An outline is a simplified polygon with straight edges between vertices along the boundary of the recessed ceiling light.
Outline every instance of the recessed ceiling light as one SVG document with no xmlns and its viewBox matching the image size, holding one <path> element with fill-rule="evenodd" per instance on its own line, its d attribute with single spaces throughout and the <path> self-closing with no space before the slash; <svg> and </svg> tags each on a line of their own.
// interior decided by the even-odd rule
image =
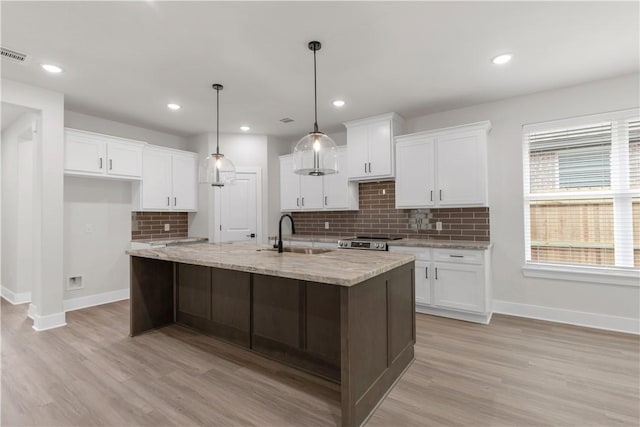
<svg viewBox="0 0 640 427">
<path fill-rule="evenodd" d="M 511 54 L 502 54 L 497 56 L 492 59 L 493 64 L 499 65 L 503 65 L 511 61 L 513 55 Z"/>
<path fill-rule="evenodd" d="M 241 130 L 245 132 L 249 131 L 251 128 L 248 126 L 244 125 L 240 127 Z"/>
<path fill-rule="evenodd" d="M 335 107 L 341 107 L 345 105 L 345 101 L 341 100 L 336 100 L 332 102 Z"/>
<path fill-rule="evenodd" d="M 174 103 L 170 103 L 166 106 L 171 110 L 178 110 L 182 107 L 179 105 Z"/>
<path fill-rule="evenodd" d="M 59 73 L 63 71 L 62 68 L 59 67 L 55 65 L 49 64 L 43 64 L 41 65 L 43 69 L 51 73 Z"/>
</svg>

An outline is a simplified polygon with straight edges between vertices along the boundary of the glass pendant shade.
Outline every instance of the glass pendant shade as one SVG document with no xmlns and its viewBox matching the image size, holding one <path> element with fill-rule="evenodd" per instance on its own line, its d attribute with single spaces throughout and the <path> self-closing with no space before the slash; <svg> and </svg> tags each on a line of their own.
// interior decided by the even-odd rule
<svg viewBox="0 0 640 427">
<path fill-rule="evenodd" d="M 304 136 L 296 145 L 293 152 L 294 173 L 302 175 L 321 176 L 338 173 L 338 167 L 337 148 L 335 142 L 326 135 L 320 132 L 313 132 Z"/>
<path fill-rule="evenodd" d="M 222 154 L 213 153 L 206 157 L 201 163 L 199 170 L 199 179 L 200 183 L 206 183 L 215 186 L 222 186 L 230 184 L 236 179 L 236 172 L 235 167 L 231 161 Z"/>
</svg>

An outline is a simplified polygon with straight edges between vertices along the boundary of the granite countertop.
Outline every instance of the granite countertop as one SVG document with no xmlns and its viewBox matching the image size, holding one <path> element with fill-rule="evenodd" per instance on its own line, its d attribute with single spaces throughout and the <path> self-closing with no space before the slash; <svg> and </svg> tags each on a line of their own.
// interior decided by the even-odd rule
<svg viewBox="0 0 640 427">
<path fill-rule="evenodd" d="M 335 243 L 337 246 L 338 240 L 351 239 L 355 238 L 355 235 L 343 236 L 330 235 L 326 236 L 313 235 L 291 234 L 281 236 L 284 241 L 299 241 L 317 243 Z"/>
<path fill-rule="evenodd" d="M 433 248 L 454 249 L 485 250 L 490 249 L 493 243 L 486 241 L 467 241 L 461 240 L 457 241 L 428 239 L 402 239 L 400 240 L 391 241 L 387 244 L 390 246 L 416 247 Z"/>
<path fill-rule="evenodd" d="M 156 239 L 145 239 L 133 240 L 133 242 L 145 243 L 163 245 L 182 244 L 193 243 L 208 242 L 208 238 L 200 237 L 186 237 L 184 238 L 178 238 Z"/>
<path fill-rule="evenodd" d="M 250 242 L 237 242 L 233 243 L 212 244 L 206 243 L 172 246 L 164 248 L 132 250 L 126 252 L 133 256 L 227 269 L 344 286 L 351 286 L 413 261 L 416 257 L 411 254 L 401 253 L 339 249 L 319 254 L 278 253 L 267 245 Z"/>
</svg>

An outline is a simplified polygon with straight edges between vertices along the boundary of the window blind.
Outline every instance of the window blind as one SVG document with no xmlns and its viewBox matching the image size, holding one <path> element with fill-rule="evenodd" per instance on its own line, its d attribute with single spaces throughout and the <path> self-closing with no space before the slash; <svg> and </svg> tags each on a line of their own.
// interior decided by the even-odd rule
<svg viewBox="0 0 640 427">
<path fill-rule="evenodd" d="M 558 127 L 551 123 L 546 131 L 544 124 L 536 126 L 536 132 L 524 132 L 525 156 L 525 234 L 527 263 L 634 268 L 640 267 L 640 196 L 640 192 L 632 190 L 640 188 L 640 119 L 626 120 L 595 120 L 590 123 L 580 120 L 579 125 Z"/>
</svg>

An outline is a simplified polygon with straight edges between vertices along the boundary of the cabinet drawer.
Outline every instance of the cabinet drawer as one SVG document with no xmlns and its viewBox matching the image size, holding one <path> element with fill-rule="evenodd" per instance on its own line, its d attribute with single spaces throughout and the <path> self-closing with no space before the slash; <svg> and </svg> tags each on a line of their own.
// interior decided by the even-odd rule
<svg viewBox="0 0 640 427">
<path fill-rule="evenodd" d="M 389 249 L 390 252 L 408 253 L 416 255 L 416 260 L 423 260 L 430 261 L 432 258 L 431 248 L 406 247 L 402 246 L 390 246 Z"/>
<path fill-rule="evenodd" d="M 434 249 L 432 254 L 434 261 L 451 263 L 472 264 L 483 264 L 484 260 L 483 251 L 454 249 Z"/>
</svg>

